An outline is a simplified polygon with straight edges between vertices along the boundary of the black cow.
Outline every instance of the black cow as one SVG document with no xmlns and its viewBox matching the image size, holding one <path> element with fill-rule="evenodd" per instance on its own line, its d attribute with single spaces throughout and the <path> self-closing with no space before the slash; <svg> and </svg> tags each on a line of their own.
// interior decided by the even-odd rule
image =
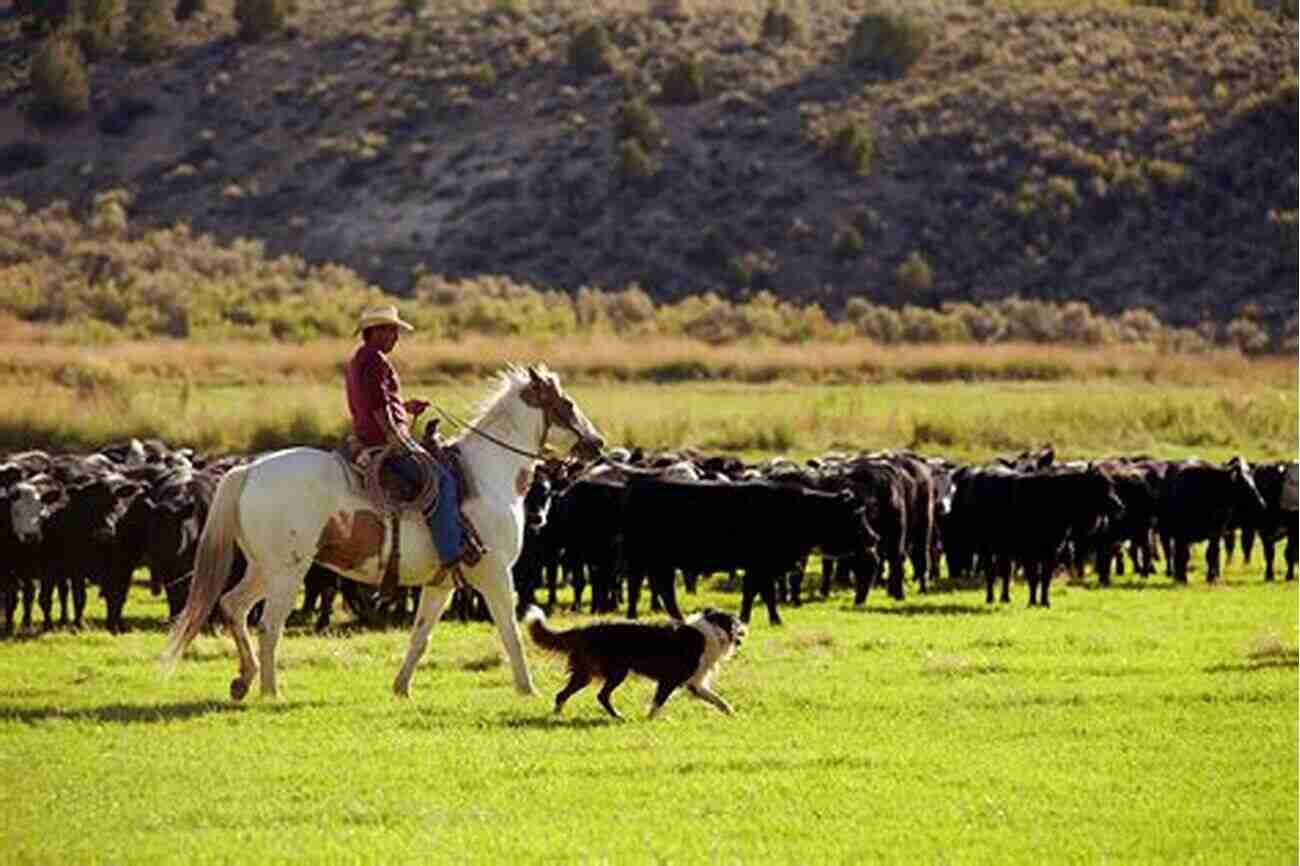
<svg viewBox="0 0 1300 866">
<path fill-rule="evenodd" d="M 628 479 L 623 531 L 623 545 L 628 581 L 628 616 L 635 619 L 640 583 L 647 576 L 660 584 L 656 587 L 670 616 L 681 619 L 672 580 L 675 568 L 706 573 L 743 568 L 741 619 L 748 621 L 756 595 L 764 598 L 771 624 L 781 624 L 775 597 L 775 582 L 813 549 L 820 548 L 824 553 L 866 560 L 874 556 L 878 537 L 868 524 L 862 503 L 848 491 L 834 494 L 767 482 L 726 483 L 706 482 L 687 483 L 635 477 Z M 874 574 L 874 563 L 861 562 L 858 573 Z"/>
<path fill-rule="evenodd" d="M 47 629 L 52 626 L 52 597 L 57 588 L 61 607 L 60 624 L 68 625 L 67 597 L 70 588 L 72 596 L 74 626 L 81 627 L 85 605 L 87 578 L 104 579 L 112 563 L 116 524 L 129 505 L 131 498 L 141 492 L 143 486 L 116 475 L 106 475 L 64 487 L 63 505 L 53 505 L 44 527 L 40 559 L 42 571 L 39 602 Z"/>
<path fill-rule="evenodd" d="M 891 597 L 900 601 L 904 596 L 904 562 L 908 549 L 911 482 L 907 474 L 890 461 L 877 458 L 859 458 L 851 461 L 839 472 L 832 473 L 827 485 L 832 489 L 848 489 L 864 505 L 867 522 L 878 537 L 877 552 L 881 568 L 888 566 L 888 590 Z M 863 604 L 874 577 L 874 567 L 871 575 L 858 575 L 855 604 Z"/>
<path fill-rule="evenodd" d="M 553 564 L 549 540 L 544 534 L 552 499 L 552 485 L 550 479 L 541 472 L 536 472 L 532 480 L 524 501 L 525 527 L 522 548 L 513 568 L 513 574 L 517 595 L 517 615 L 521 618 L 529 606 L 536 604 L 535 593 L 544 580 L 547 564 Z M 554 604 L 554 591 L 552 587 L 551 604 Z"/>
<path fill-rule="evenodd" d="M 1029 588 L 1029 605 L 1050 606 L 1050 583 L 1060 557 L 1068 541 L 1088 537 L 1099 523 L 1116 519 L 1123 514 L 1123 504 L 1116 492 L 1114 482 L 1106 473 L 1094 466 L 1084 469 L 1055 469 L 1016 476 L 1012 486 L 1013 502 L 1011 521 L 1015 528 L 1011 551 L 1024 569 Z M 1009 569 L 1003 576 L 1002 601 L 1009 602 Z M 994 579 L 990 575 L 986 584 L 986 602 L 992 603 Z"/>
<path fill-rule="evenodd" d="M 621 550 L 625 488 L 621 473 L 604 472 L 577 479 L 553 498 L 546 526 L 542 531 L 542 539 L 570 575 L 574 593 L 573 610 L 579 609 L 585 584 L 591 581 L 591 613 L 611 612 L 614 608 Z M 552 587 L 549 599 L 554 600 L 554 566 L 548 562 L 548 584 Z"/>
<path fill-rule="evenodd" d="M 1297 535 L 1300 516 L 1297 511 L 1297 483 L 1300 479 L 1300 463 L 1287 461 L 1256 465 L 1253 470 L 1254 480 L 1266 508 L 1243 521 L 1243 546 L 1246 562 L 1250 561 L 1254 538 L 1260 539 L 1265 562 L 1264 581 L 1274 581 L 1274 546 L 1279 537 L 1286 536 L 1285 559 L 1287 568 L 1286 581 L 1294 581 L 1297 562 Z"/>
<path fill-rule="evenodd" d="M 1235 457 L 1220 467 L 1196 461 L 1170 465 L 1159 493 L 1159 513 L 1160 533 L 1165 537 L 1173 567 L 1173 576 L 1176 581 L 1186 583 L 1191 544 L 1201 541 L 1209 541 L 1206 553 L 1207 581 L 1214 581 L 1220 574 L 1219 552 L 1222 537 L 1233 519 L 1252 519 L 1266 508 L 1249 467 L 1240 457 Z"/>
<path fill-rule="evenodd" d="M 49 506 L 62 496 L 58 489 L 43 489 L 29 482 L 19 481 L 8 486 L 0 487 L 0 614 L 5 619 L 0 633 L 9 634 L 14 631 L 14 620 L 20 595 L 23 603 L 24 628 L 30 628 L 35 572 L 33 557 L 39 547 Z"/>
<path fill-rule="evenodd" d="M 1156 529 L 1159 476 L 1147 466 L 1129 461 L 1114 459 L 1099 462 L 1098 466 L 1114 481 L 1117 494 L 1124 506 L 1123 516 L 1108 522 L 1095 542 L 1095 567 L 1100 585 L 1109 586 L 1112 568 L 1119 574 L 1124 574 L 1123 544 L 1127 542 L 1135 571 L 1143 577 L 1151 575 L 1153 568 L 1153 555 L 1152 538 Z"/>
</svg>

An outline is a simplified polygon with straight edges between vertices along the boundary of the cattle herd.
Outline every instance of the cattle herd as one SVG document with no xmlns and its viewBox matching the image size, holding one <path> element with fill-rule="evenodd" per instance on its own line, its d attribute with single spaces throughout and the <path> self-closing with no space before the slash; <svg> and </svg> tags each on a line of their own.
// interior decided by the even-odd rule
<svg viewBox="0 0 1300 866">
<path fill-rule="evenodd" d="M 878 582 L 899 601 L 909 580 L 922 594 L 938 579 L 984 581 L 987 602 L 1009 602 L 1012 575 L 1023 573 L 1030 605 L 1049 606 L 1051 579 L 1062 568 L 1080 576 L 1089 567 L 1103 587 L 1127 566 L 1145 578 L 1161 565 L 1174 580 L 1186 582 L 1192 544 L 1206 542 L 1205 576 L 1218 578 L 1223 547 L 1230 556 L 1239 543 L 1248 562 L 1256 539 L 1262 544 L 1265 580 L 1274 580 L 1274 544 L 1285 536 L 1286 580 L 1294 580 L 1297 555 L 1297 463 L 1230 460 L 1222 464 L 1133 456 L 1091 461 L 1061 461 L 1046 447 L 977 466 L 909 452 L 831 453 L 799 464 L 780 457 L 752 465 L 730 456 L 614 449 L 595 462 L 556 461 L 539 465 L 526 500 L 525 547 L 514 569 L 520 612 L 539 598 L 554 607 L 560 586 L 571 587 L 572 607 L 636 617 L 642 586 L 648 586 L 651 606 L 680 619 L 676 590 L 679 572 L 689 593 L 701 576 L 727 572 L 740 590 L 740 617 L 748 621 L 755 599 L 762 599 L 771 623 L 780 623 L 778 602 L 799 605 L 808 554 L 821 553 L 820 596 L 845 586 L 859 605 Z M 82 625 L 89 582 L 98 586 L 106 607 L 105 626 L 114 633 L 125 629 L 124 609 L 136 571 L 147 567 L 151 592 L 166 595 L 172 616 L 183 606 L 196 542 L 217 482 L 228 469 L 253 458 L 244 454 L 211 458 L 155 440 L 130 440 L 90 454 L 11 453 L 0 459 L 0 627 L 5 634 L 33 629 L 33 603 L 40 605 L 43 628 Z M 313 565 L 302 606 L 326 626 L 338 590 L 359 621 L 371 623 L 406 611 L 383 608 L 374 592 Z M 475 599 L 460 592 L 458 609 L 471 616 Z"/>
</svg>

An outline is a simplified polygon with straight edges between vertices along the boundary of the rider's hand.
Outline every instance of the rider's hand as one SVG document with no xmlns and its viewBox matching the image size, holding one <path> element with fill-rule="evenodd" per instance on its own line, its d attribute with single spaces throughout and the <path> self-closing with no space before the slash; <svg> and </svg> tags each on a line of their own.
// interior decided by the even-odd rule
<svg viewBox="0 0 1300 866">
<path fill-rule="evenodd" d="M 405 409 L 411 415 L 413 419 L 418 418 L 423 412 L 427 410 L 430 404 L 428 401 L 420 399 L 413 399 L 405 402 Z"/>
</svg>

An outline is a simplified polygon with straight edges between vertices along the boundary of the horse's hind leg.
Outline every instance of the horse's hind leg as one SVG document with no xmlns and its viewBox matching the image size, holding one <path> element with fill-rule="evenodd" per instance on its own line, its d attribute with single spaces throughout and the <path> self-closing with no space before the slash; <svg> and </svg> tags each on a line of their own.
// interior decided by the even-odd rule
<svg viewBox="0 0 1300 866">
<path fill-rule="evenodd" d="M 260 665 L 262 697 L 278 697 L 275 657 L 276 649 L 289 613 L 292 611 L 303 573 L 293 576 L 284 576 L 275 581 L 275 585 L 266 598 L 258 633 L 258 652 Z"/>
<path fill-rule="evenodd" d="M 415 669 L 427 646 L 431 630 L 438 623 L 446 609 L 453 591 L 453 582 L 445 579 L 442 584 L 437 586 L 427 586 L 422 589 L 414 627 L 405 659 L 393 683 L 394 695 L 407 699 L 410 695 L 410 685 Z"/>
<path fill-rule="evenodd" d="M 248 614 L 253 605 L 266 596 L 266 583 L 260 568 L 250 561 L 244 576 L 235 587 L 223 595 L 219 602 L 220 609 L 226 620 L 240 658 L 240 674 L 230 683 L 231 698 L 237 702 L 243 699 L 259 671 L 259 665 L 251 646 L 248 629 Z"/>
</svg>

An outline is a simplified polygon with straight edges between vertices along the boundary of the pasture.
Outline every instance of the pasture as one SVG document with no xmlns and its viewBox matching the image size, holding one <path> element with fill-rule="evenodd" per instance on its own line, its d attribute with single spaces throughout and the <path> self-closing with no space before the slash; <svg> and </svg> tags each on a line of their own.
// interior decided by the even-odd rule
<svg viewBox="0 0 1300 866">
<path fill-rule="evenodd" d="M 1094 378 L 1071 382 L 976 382 L 819 384 L 704 382 L 663 383 L 591 381 L 565 375 L 566 387 L 612 444 L 658 448 L 694 447 L 755 459 L 781 453 L 799 459 L 831 449 L 911 448 L 926 454 L 976 461 L 1051 442 L 1062 456 L 1086 457 L 1143 452 L 1170 459 L 1194 456 L 1220 460 L 1239 452 L 1254 460 L 1293 458 L 1300 427 L 1294 369 L 1270 364 L 1246 371 L 1244 379 L 1193 383 Z M 348 423 L 341 384 L 332 376 L 328 382 L 294 381 L 229 385 L 159 381 L 107 387 L 67 387 L 58 383 L 0 386 L 0 451 L 43 445 L 64 450 L 93 450 L 108 442 L 150 436 L 211 451 L 248 451 L 340 441 Z M 484 392 L 482 381 L 443 382 L 411 376 L 404 381 L 404 392 L 427 398 L 464 418 Z"/>
<path fill-rule="evenodd" d="M 388 689 L 406 645 L 406 631 L 362 632 L 343 625 L 324 637 L 292 627 L 281 647 L 283 699 L 233 706 L 225 697 L 236 659 L 226 636 L 201 636 L 172 679 L 161 679 L 155 660 L 163 644 L 165 608 L 137 587 L 130 608 L 131 634 L 57 632 L 0 643 L 0 800 L 3 860 L 15 863 L 425 862 L 756 863 L 1039 863 L 1044 862 L 1295 863 L 1297 856 L 1297 585 L 1266 584 L 1237 558 L 1220 582 L 1122 578 L 1110 590 L 1058 576 L 1051 610 L 1025 608 L 1025 585 L 1016 582 L 1010 606 L 985 606 L 982 589 L 951 586 L 897 604 L 879 593 L 857 611 L 844 591 L 791 611 L 783 629 L 756 618 L 749 639 L 718 679 L 718 690 L 738 708 L 732 719 L 678 693 L 654 723 L 643 718 L 652 686 L 633 679 L 614 698 L 630 721 L 609 721 L 588 689 L 555 718 L 549 702 L 563 681 L 562 662 L 528 647 L 541 697 L 516 696 L 490 624 L 445 622 L 437 626 L 409 702 L 394 700 Z M 685 604 L 735 607 L 737 597 L 718 578 Z M 586 619 L 560 613 L 559 627 Z"/>
</svg>

